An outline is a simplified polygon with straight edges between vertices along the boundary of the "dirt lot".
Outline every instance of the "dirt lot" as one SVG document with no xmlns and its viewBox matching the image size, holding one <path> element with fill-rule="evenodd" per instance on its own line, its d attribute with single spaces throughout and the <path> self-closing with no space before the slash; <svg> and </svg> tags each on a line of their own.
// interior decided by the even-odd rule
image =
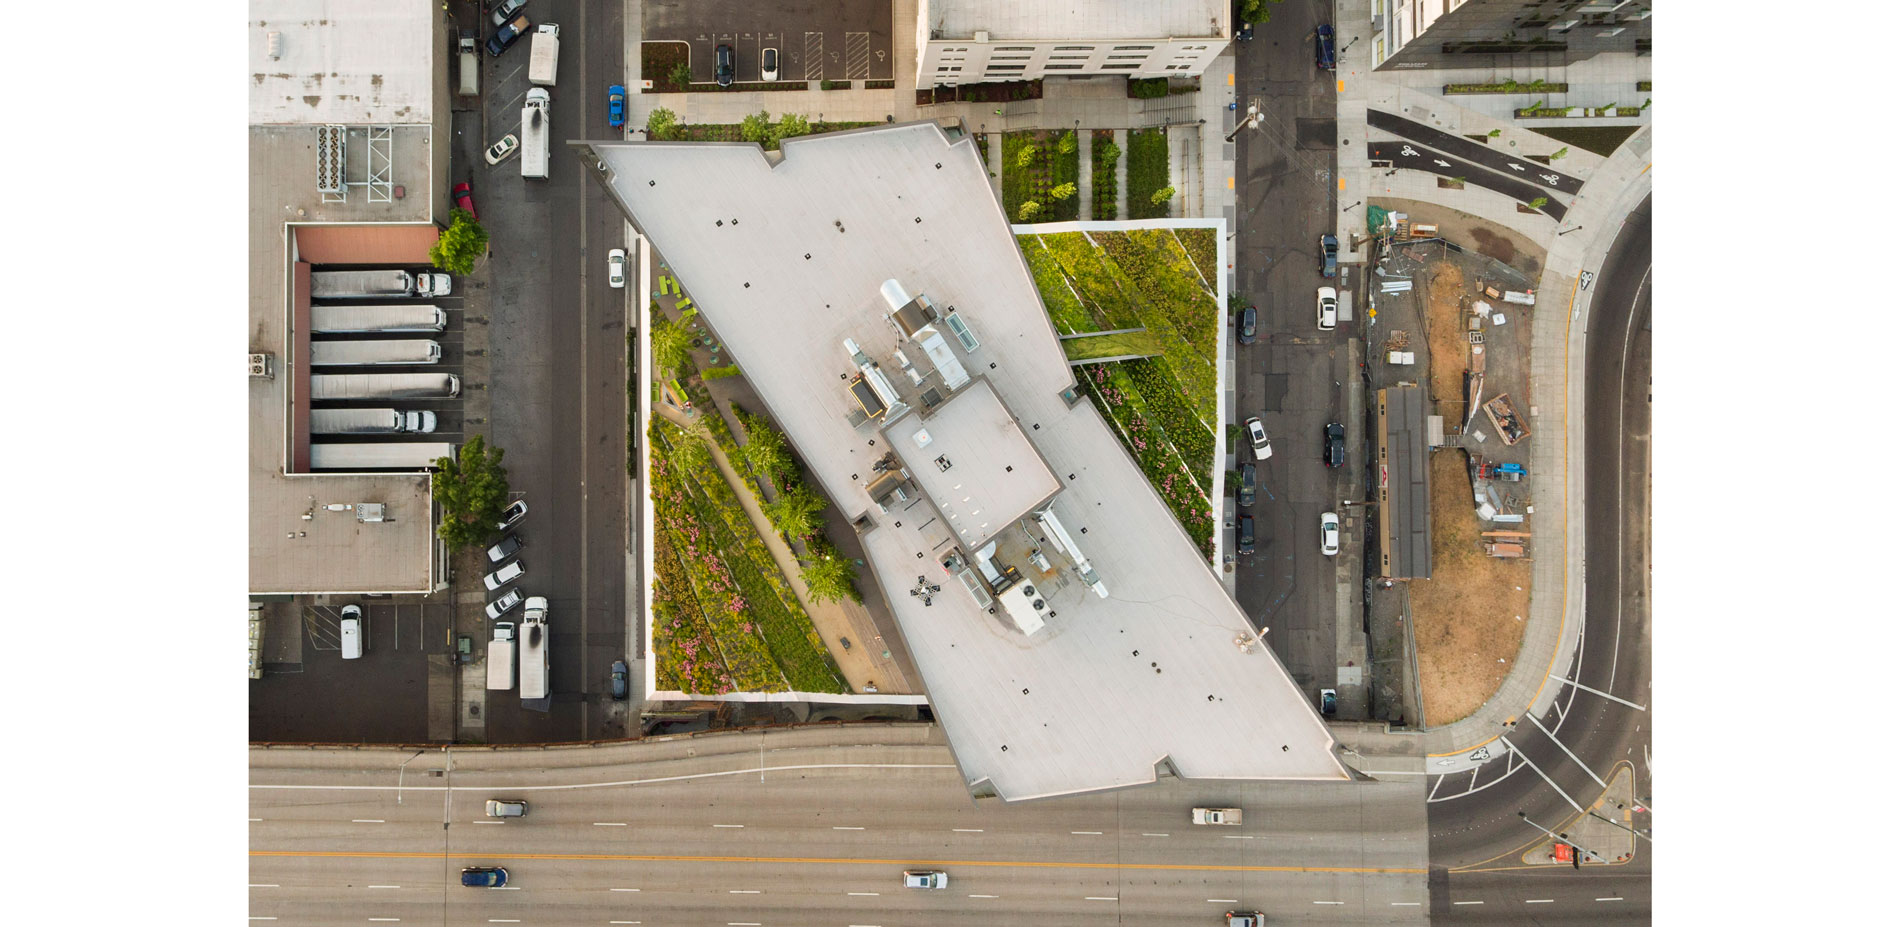
<svg viewBox="0 0 1900 927">
<path fill-rule="evenodd" d="M 1448 261 L 1433 261 L 1426 269 L 1427 286 L 1425 320 L 1430 365 L 1429 395 L 1434 401 L 1433 413 L 1446 416 L 1448 428 L 1464 419 L 1463 375 L 1468 366 L 1470 346 L 1465 333 L 1466 311 L 1459 302 L 1466 290 L 1464 274 L 1456 264 Z"/>
<path fill-rule="evenodd" d="M 1440 448 L 1431 455 L 1431 474 L 1433 546 L 1432 579 L 1411 581 L 1409 590 L 1426 727 L 1441 726 L 1464 718 L 1482 705 L 1504 679 L 1519 652 L 1530 596 L 1530 564 L 1526 561 L 1499 560 L 1486 556 L 1480 544 L 1481 523 L 1474 512 L 1464 452 Z"/>
</svg>

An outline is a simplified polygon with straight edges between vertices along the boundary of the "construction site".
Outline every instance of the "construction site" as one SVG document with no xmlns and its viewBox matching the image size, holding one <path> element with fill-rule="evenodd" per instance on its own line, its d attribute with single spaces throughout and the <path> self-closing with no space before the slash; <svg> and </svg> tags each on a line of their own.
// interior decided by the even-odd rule
<svg viewBox="0 0 1900 927">
<path fill-rule="evenodd" d="M 1405 212 L 1375 209 L 1368 216 L 1377 258 L 1369 267 L 1365 336 L 1368 387 L 1381 397 L 1376 409 L 1380 463 L 1372 479 L 1382 542 L 1391 555 L 1368 559 L 1369 619 L 1380 691 L 1374 691 L 1373 716 L 1432 728 L 1471 714 L 1497 689 L 1518 655 L 1530 598 L 1530 560 L 1536 556 L 1536 525 L 1529 490 L 1538 405 L 1529 371 L 1532 314 L 1539 309 L 1530 271 L 1541 264 L 1541 252 L 1474 222 L 1420 222 Z M 1422 390 L 1423 401 L 1410 426 L 1398 411 Z"/>
</svg>

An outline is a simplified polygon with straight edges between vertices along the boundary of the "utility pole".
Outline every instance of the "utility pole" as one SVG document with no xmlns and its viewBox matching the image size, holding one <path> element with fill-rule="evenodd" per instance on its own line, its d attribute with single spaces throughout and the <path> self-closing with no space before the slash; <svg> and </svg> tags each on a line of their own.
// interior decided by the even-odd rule
<svg viewBox="0 0 1900 927">
<path fill-rule="evenodd" d="M 1609 862 L 1601 854 L 1578 845 L 1565 834 L 1559 834 L 1541 826 L 1530 820 L 1524 812 L 1520 810 L 1516 814 L 1527 823 L 1550 836 L 1555 840 L 1565 843 L 1600 862 Z"/>
</svg>

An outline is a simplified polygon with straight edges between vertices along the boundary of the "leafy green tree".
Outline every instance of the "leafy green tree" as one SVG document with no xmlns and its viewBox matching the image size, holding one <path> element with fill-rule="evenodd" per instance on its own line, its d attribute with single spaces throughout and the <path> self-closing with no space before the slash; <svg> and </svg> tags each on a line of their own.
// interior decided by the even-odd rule
<svg viewBox="0 0 1900 927">
<path fill-rule="evenodd" d="M 1041 211 L 1041 203 L 1032 200 L 1023 202 L 1019 208 L 1017 219 L 1022 222 L 1028 222 Z"/>
<path fill-rule="evenodd" d="M 1027 169 L 1034 165 L 1040 153 L 1036 145 L 1030 144 L 1022 147 L 1019 151 L 1017 162 L 1019 168 Z"/>
<path fill-rule="evenodd" d="M 773 129 L 773 137 L 769 148 L 776 149 L 782 140 L 808 135 L 812 132 L 812 128 L 807 118 L 801 115 L 788 113 L 781 116 L 778 122 Z"/>
<path fill-rule="evenodd" d="M 1271 14 L 1264 9 L 1263 0 L 1241 0 L 1240 7 L 1240 20 L 1245 22 L 1264 23 L 1269 21 Z M 1265 2 L 1278 3 L 1282 0 L 1265 0 Z"/>
<path fill-rule="evenodd" d="M 689 363 L 692 336 L 685 326 L 663 319 L 652 327 L 651 338 L 655 366 L 666 376 L 672 376 Z"/>
<path fill-rule="evenodd" d="M 473 215 L 465 210 L 457 208 L 452 210 L 450 226 L 441 233 L 429 252 L 433 266 L 455 275 L 466 275 L 472 272 L 476 260 L 485 254 L 489 238 L 487 230 L 478 223 Z"/>
<path fill-rule="evenodd" d="M 1550 155 L 1551 160 L 1556 160 L 1561 159 L 1568 155 L 1569 149 L 1566 145 Z"/>
<path fill-rule="evenodd" d="M 1093 150 L 1101 163 L 1112 166 L 1118 161 L 1121 155 L 1121 149 L 1112 141 L 1103 141 L 1100 145 L 1094 146 Z"/>
<path fill-rule="evenodd" d="M 669 466 L 677 473 L 686 474 L 699 472 L 712 465 L 711 449 L 701 435 L 690 431 L 679 442 L 668 447 L 666 457 Z M 718 414 L 709 410 L 708 414 Z"/>
<path fill-rule="evenodd" d="M 791 453 L 782 436 L 778 432 L 762 422 L 756 420 L 748 423 L 747 443 L 740 449 L 745 463 L 757 473 L 771 478 L 776 482 L 786 475 L 794 475 L 796 470 Z"/>
<path fill-rule="evenodd" d="M 660 106 L 650 112 L 647 122 L 647 135 L 650 140 L 673 140 L 679 137 L 679 127 L 677 115 L 669 109 Z"/>
<path fill-rule="evenodd" d="M 692 82 L 691 70 L 688 63 L 682 61 L 676 64 L 669 74 L 669 79 L 672 84 L 681 88 L 687 88 Z"/>
<path fill-rule="evenodd" d="M 1064 201 L 1076 194 L 1077 190 L 1077 185 L 1073 182 L 1068 182 L 1056 186 L 1049 191 L 1048 195 L 1052 198 L 1059 201 Z"/>
<path fill-rule="evenodd" d="M 742 140 L 763 145 L 772 140 L 771 135 L 772 123 L 768 112 L 762 110 L 755 115 L 748 115 L 742 118 L 740 133 Z"/>
<path fill-rule="evenodd" d="M 461 447 L 457 456 L 438 459 L 431 481 L 432 494 L 444 513 L 436 532 L 453 551 L 481 545 L 494 536 L 509 494 L 506 468 L 501 466 L 503 449 L 487 449 L 483 436 L 477 435 L 468 439 Z"/>
<path fill-rule="evenodd" d="M 1061 135 L 1058 141 L 1058 151 L 1065 155 L 1074 153 L 1077 149 L 1077 141 L 1074 129 Z"/>
<path fill-rule="evenodd" d="M 843 556 L 826 545 L 813 545 L 816 559 L 801 569 L 801 576 L 815 602 L 840 601 L 848 598 L 855 602 L 862 602 L 862 595 L 855 584 L 856 570 L 851 560 Z M 821 555 L 816 548 L 821 546 L 825 549 Z"/>
<path fill-rule="evenodd" d="M 821 514 L 825 506 L 825 501 L 801 482 L 788 487 L 763 509 L 766 516 L 776 529 L 795 539 L 806 538 L 817 532 L 822 525 Z"/>
<path fill-rule="evenodd" d="M 1159 206 L 1170 201 L 1174 197 L 1176 190 L 1171 185 L 1157 190 L 1152 194 L 1150 200 L 1153 205 Z"/>
</svg>

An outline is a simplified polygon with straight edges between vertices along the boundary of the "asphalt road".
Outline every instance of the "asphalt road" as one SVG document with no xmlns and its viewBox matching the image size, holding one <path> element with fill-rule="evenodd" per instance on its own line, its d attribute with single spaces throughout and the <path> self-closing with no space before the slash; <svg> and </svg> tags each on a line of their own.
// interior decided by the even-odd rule
<svg viewBox="0 0 1900 927">
<path fill-rule="evenodd" d="M 1482 187 L 1512 198 L 1527 206 L 1540 197 L 1548 201 L 1538 209 L 1560 222 L 1569 208 L 1549 195 L 1549 191 L 1530 183 L 1496 175 L 1468 162 L 1412 142 L 1383 140 L 1368 141 L 1368 157 L 1374 161 L 1388 161 L 1398 168 L 1423 171 L 1446 177 L 1463 179 L 1466 183 Z"/>
<path fill-rule="evenodd" d="M 1459 898 L 1466 889 L 1522 893 L 1509 880 L 1531 874 L 1501 871 L 1519 865 L 1518 855 L 1545 836 L 1518 818 L 1518 811 L 1559 830 L 1578 813 L 1564 796 L 1587 808 L 1618 764 L 1630 764 L 1637 796 L 1651 796 L 1649 749 L 1651 718 L 1648 593 L 1650 504 L 1648 480 L 1649 435 L 1650 202 L 1646 200 L 1629 218 L 1598 272 L 1587 336 L 1585 571 L 1585 637 L 1570 677 L 1646 710 L 1568 686 L 1550 711 L 1537 720 L 1568 752 L 1526 718 L 1489 749 L 1517 753 L 1491 762 L 1472 774 L 1434 778 L 1429 813 L 1433 867 L 1449 870 L 1448 879 L 1434 883 L 1434 903 Z M 1643 901 L 1626 909 L 1647 918 L 1647 844 L 1639 842 L 1633 863 L 1594 871 L 1627 873 L 1622 896 Z M 1461 922 L 1473 912 L 1454 910 Z"/>
<path fill-rule="evenodd" d="M 1581 191 L 1582 181 L 1559 172 L 1547 165 L 1516 157 L 1498 149 L 1391 114 L 1375 110 L 1367 110 L 1368 124 L 1373 128 L 1388 132 L 1498 172 L 1508 177 L 1517 177 L 1540 187 L 1575 195 Z"/>
<path fill-rule="evenodd" d="M 522 179 L 519 155 L 491 168 L 476 154 L 458 169 L 473 171 L 478 204 L 490 233 L 490 443 L 505 449 L 511 487 L 530 504 L 519 530 L 530 545 L 522 554 L 530 573 L 517 584 L 525 594 L 549 598 L 553 697 L 549 713 L 525 711 L 511 693 L 493 693 L 484 715 L 490 743 L 550 742 L 621 736 L 627 731 L 627 703 L 613 703 L 608 695 L 610 663 L 627 656 L 625 431 L 627 290 L 606 285 L 607 250 L 625 246 L 622 218 L 564 143 L 569 140 L 620 137 L 606 122 L 606 87 L 624 81 L 623 4 L 600 0 L 538 0 L 529 9 L 535 21 L 562 24 L 562 52 L 552 97 L 549 180 Z M 484 140 L 519 131 L 530 44 L 524 40 L 498 58 L 484 57 Z M 457 576 L 458 587 L 479 591 L 479 577 Z"/>
<path fill-rule="evenodd" d="M 1336 96 L 1330 75 L 1314 68 L 1311 34 L 1318 24 L 1331 21 L 1330 5 L 1296 0 L 1275 7 L 1272 21 L 1258 26 L 1253 41 L 1237 43 L 1236 86 L 1241 115 L 1256 102 L 1265 116 L 1258 127 L 1241 130 L 1236 138 L 1238 237 L 1234 250 L 1239 296 L 1259 309 L 1260 342 L 1234 346 L 1235 421 L 1263 413 L 1275 455 L 1260 465 L 1258 501 L 1247 511 L 1256 519 L 1256 552 L 1237 557 L 1236 599 L 1255 624 L 1269 626 L 1267 640 L 1295 680 L 1317 702 L 1319 688 L 1335 686 L 1338 661 L 1336 649 L 1337 584 L 1358 579 L 1343 575 L 1345 558 L 1326 558 L 1319 550 L 1319 515 L 1360 494 L 1350 489 L 1365 460 L 1358 441 L 1352 441 L 1347 468 L 1328 470 L 1320 456 L 1327 422 L 1353 423 L 1347 388 L 1358 372 L 1350 344 L 1358 323 L 1343 323 L 1333 332 L 1320 332 L 1316 323 L 1316 288 L 1342 283 L 1319 276 L 1318 237 L 1333 230 L 1335 150 L 1333 146 Z M 1343 542 L 1360 546 L 1364 537 L 1349 526 Z M 1243 441 L 1236 467 L 1252 459 Z"/>
<path fill-rule="evenodd" d="M 307 752 L 253 766 L 250 795 L 250 915 L 292 924 L 362 924 L 381 917 L 413 922 L 560 924 L 1014 924 L 1211 924 L 1227 909 L 1260 909 L 1279 922 L 1318 924 L 1425 924 L 1425 868 L 1420 783 L 1190 783 L 1174 780 L 1122 792 L 1017 805 L 970 801 L 946 747 L 917 742 L 920 732 L 870 728 L 719 735 L 672 743 L 647 742 L 525 758 L 473 750 L 453 754 Z M 499 865 L 510 871 L 508 890 L 463 889 L 455 881 L 460 867 Z M 1247 815 L 1241 827 L 1191 826 L 1189 809 L 1208 804 L 1241 806 Z M 951 880 L 944 891 L 904 890 L 899 873 L 911 868 L 943 869 Z M 501 824 L 483 817 L 486 798 L 525 798 L 530 814 Z"/>
</svg>

